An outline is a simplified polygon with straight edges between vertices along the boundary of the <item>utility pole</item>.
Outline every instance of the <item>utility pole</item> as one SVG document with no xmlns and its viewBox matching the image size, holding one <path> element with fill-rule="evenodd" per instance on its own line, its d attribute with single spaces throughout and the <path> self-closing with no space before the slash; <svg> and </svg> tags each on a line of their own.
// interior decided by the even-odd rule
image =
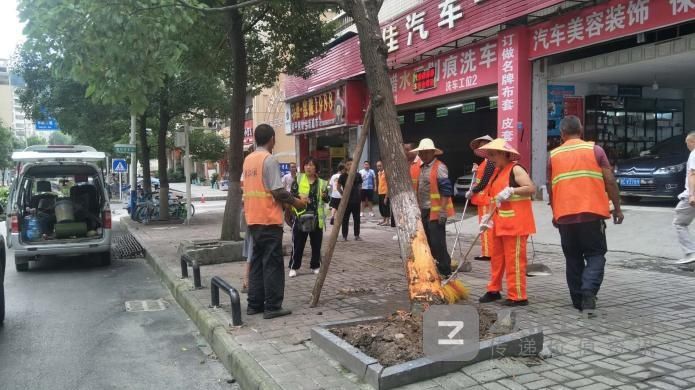
<svg viewBox="0 0 695 390">
<path fill-rule="evenodd" d="M 137 164 L 136 166 L 137 154 L 135 150 L 131 154 L 130 177 L 130 204 L 131 218 L 135 211 L 136 204 L 137 198 Z M 131 122 L 130 145 L 136 145 L 136 116 L 131 114 Z"/>
<path fill-rule="evenodd" d="M 189 139 L 190 131 L 190 124 L 191 123 L 187 122 L 184 128 L 185 145 L 184 166 L 184 173 L 186 180 L 186 224 L 188 225 L 190 221 L 191 215 L 191 204 L 192 200 L 191 187 L 191 170 L 190 147 Z"/>
</svg>

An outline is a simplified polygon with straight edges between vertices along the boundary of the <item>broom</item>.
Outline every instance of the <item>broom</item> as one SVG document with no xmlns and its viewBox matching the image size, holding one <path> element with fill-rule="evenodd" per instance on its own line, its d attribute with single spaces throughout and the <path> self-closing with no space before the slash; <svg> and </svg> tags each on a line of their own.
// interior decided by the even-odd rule
<svg viewBox="0 0 695 390">
<path fill-rule="evenodd" d="M 464 264 L 466 264 L 466 260 L 469 255 L 482 234 L 484 231 L 480 231 L 472 242 L 456 270 L 442 283 L 442 288 L 444 299 L 447 303 L 452 304 L 458 302 L 458 301 L 467 299 L 469 295 L 469 290 L 460 280 L 455 279 Z M 493 206 L 488 214 L 483 219 L 487 223 L 491 218 L 497 207 L 493 204 Z"/>
</svg>

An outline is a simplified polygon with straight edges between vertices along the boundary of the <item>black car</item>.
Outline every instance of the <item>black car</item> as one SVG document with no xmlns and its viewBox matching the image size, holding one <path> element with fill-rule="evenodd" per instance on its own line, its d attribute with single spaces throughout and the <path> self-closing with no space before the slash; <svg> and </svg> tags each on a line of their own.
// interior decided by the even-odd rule
<svg viewBox="0 0 695 390">
<path fill-rule="evenodd" d="M 686 165 L 689 153 L 685 143 L 685 135 L 679 135 L 667 139 L 655 145 L 647 151 L 643 152 L 641 156 L 618 162 L 614 169 L 621 195 L 629 200 L 636 201 L 644 197 L 670 199 L 675 199 L 685 188 Z"/>
</svg>

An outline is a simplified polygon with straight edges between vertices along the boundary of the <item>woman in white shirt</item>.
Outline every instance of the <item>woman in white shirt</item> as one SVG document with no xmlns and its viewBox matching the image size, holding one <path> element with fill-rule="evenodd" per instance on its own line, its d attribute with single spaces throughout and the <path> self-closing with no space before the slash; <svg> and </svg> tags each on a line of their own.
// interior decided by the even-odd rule
<svg viewBox="0 0 695 390">
<path fill-rule="evenodd" d="M 341 174 L 345 173 L 346 169 L 345 165 L 343 163 L 339 163 L 337 172 L 329 179 L 329 185 L 331 189 L 331 198 L 329 204 L 331 211 L 331 215 L 330 224 L 333 225 L 334 223 L 334 217 L 341 200 L 342 195 L 338 190 L 338 181 Z"/>
</svg>

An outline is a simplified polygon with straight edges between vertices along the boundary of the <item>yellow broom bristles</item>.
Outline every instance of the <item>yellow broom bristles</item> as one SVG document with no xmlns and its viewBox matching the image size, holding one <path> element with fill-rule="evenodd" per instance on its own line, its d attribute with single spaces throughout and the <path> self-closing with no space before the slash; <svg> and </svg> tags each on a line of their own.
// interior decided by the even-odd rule
<svg viewBox="0 0 695 390">
<path fill-rule="evenodd" d="M 448 304 L 452 304 L 458 302 L 458 301 L 467 299 L 469 295 L 469 291 L 467 287 L 459 280 L 453 280 L 448 283 L 442 287 L 444 299 Z"/>
</svg>

